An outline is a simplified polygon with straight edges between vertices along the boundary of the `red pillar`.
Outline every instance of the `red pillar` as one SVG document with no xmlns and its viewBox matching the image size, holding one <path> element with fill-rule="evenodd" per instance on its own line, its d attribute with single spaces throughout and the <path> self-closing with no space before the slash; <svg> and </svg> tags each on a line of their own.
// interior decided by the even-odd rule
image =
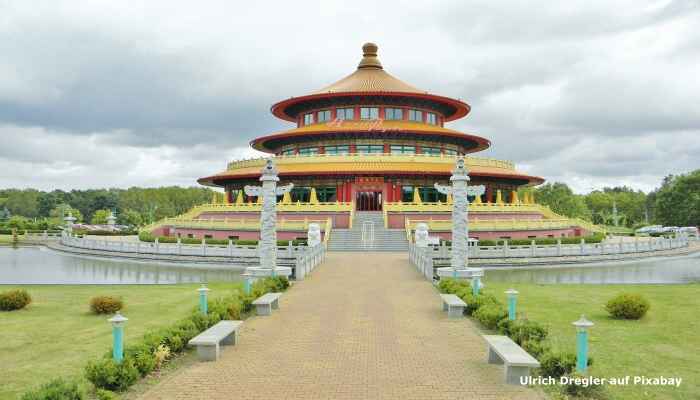
<svg viewBox="0 0 700 400">
<path fill-rule="evenodd" d="M 341 202 L 345 201 L 343 199 L 343 188 L 342 184 L 336 186 L 336 197 L 337 201 Z"/>
<path fill-rule="evenodd" d="M 346 182 L 345 186 L 345 196 L 346 200 L 344 200 L 348 202 L 352 201 L 352 185 L 350 182 Z"/>
<path fill-rule="evenodd" d="M 389 154 L 390 152 L 390 147 L 388 143 L 386 143 L 384 144 L 384 148 L 383 152 L 386 154 Z"/>
<path fill-rule="evenodd" d="M 393 186 L 391 182 L 386 182 L 383 197 L 385 202 L 392 202 L 393 200 Z"/>
<path fill-rule="evenodd" d="M 492 187 L 489 185 L 487 185 L 486 188 L 486 202 L 489 203 L 493 203 L 493 196 L 492 198 L 493 192 Z"/>
<path fill-rule="evenodd" d="M 397 184 L 395 188 L 395 201 L 397 201 L 397 202 L 402 200 L 402 186 L 399 184 Z"/>
</svg>

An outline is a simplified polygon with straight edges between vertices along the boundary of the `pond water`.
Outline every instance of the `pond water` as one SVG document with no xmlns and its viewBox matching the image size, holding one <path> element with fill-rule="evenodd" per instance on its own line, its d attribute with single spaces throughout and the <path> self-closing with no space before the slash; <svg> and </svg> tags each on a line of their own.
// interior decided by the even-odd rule
<svg viewBox="0 0 700 400">
<path fill-rule="evenodd" d="M 581 264 L 574 266 L 565 265 L 534 267 L 536 266 L 487 269 L 485 273 L 485 281 L 522 283 L 553 284 L 668 284 L 700 282 L 700 252 L 692 255 L 669 258 L 657 257 L 638 260 L 601 263 Z"/>
<path fill-rule="evenodd" d="M 29 247 L 13 248 L 0 246 L 0 284 L 165 284 L 192 283 L 240 280 L 241 271 L 231 266 L 193 264 L 185 266 L 181 264 L 148 262 L 76 256 L 60 253 L 41 247 Z"/>
</svg>

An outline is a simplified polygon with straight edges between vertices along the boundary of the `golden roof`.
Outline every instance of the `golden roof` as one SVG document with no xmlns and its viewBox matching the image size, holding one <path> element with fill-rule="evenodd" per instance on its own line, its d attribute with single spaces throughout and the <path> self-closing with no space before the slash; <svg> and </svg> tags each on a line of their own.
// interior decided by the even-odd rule
<svg viewBox="0 0 700 400">
<path fill-rule="evenodd" d="M 342 79 L 313 93 L 314 94 L 349 92 L 394 92 L 417 93 L 428 93 L 404 82 L 384 71 L 380 61 L 377 56 L 378 45 L 372 43 L 367 43 L 363 45 L 363 57 L 356 71 Z"/>
</svg>

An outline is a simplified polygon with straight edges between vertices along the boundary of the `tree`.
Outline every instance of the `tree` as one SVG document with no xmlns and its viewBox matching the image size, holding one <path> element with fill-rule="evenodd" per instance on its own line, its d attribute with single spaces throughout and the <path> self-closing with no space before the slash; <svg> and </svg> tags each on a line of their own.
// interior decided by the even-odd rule
<svg viewBox="0 0 700 400">
<path fill-rule="evenodd" d="M 671 226 L 700 226 L 700 170 L 696 170 L 688 174 L 665 178 L 661 187 L 657 191 L 655 195 L 655 220 L 661 224 Z"/>
<path fill-rule="evenodd" d="M 570 217 L 577 217 L 591 220 L 591 214 L 582 196 L 577 195 L 564 183 L 554 182 L 556 183 L 548 183 L 535 189 L 535 198 L 538 203 L 549 206 L 552 211 L 559 214 Z"/>
<path fill-rule="evenodd" d="M 98 225 L 108 224 L 107 223 L 107 218 L 111 215 L 111 211 L 106 209 L 102 209 L 100 210 L 96 210 L 93 215 L 91 219 L 91 224 Z"/>
<path fill-rule="evenodd" d="M 25 229 L 30 225 L 31 221 L 25 217 L 17 215 L 11 217 L 10 218 L 7 223 L 7 226 L 11 228 L 15 228 L 19 230 Z"/>
<path fill-rule="evenodd" d="M 76 218 L 76 222 L 82 222 L 83 218 L 82 213 L 77 209 L 73 208 L 68 204 L 58 204 L 54 209 L 50 211 L 49 216 L 51 222 L 56 225 L 64 225 L 64 218 L 70 214 Z"/>
<path fill-rule="evenodd" d="M 143 223 L 143 218 L 142 220 L 141 214 L 134 210 L 130 209 L 125 209 L 121 213 L 117 215 L 117 220 L 120 225 L 139 226 Z"/>
</svg>

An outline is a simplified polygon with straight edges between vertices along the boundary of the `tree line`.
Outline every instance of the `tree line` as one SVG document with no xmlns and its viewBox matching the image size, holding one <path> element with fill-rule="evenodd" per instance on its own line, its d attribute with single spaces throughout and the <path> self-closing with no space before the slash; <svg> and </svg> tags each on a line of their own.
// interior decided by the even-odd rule
<svg viewBox="0 0 700 400">
<path fill-rule="evenodd" d="M 700 226 L 700 169 L 687 174 L 666 176 L 663 180 L 661 186 L 648 194 L 625 186 L 604 188 L 580 195 L 576 194 L 564 183 L 548 183 L 535 188 L 520 190 L 533 192 L 537 203 L 548 205 L 556 213 L 571 217 L 578 217 L 602 225 L 636 228 L 651 224 L 670 226 Z"/>
<path fill-rule="evenodd" d="M 54 226 L 62 223 L 63 217 L 69 212 L 81 222 L 97 224 L 105 222 L 110 211 L 115 213 L 118 224 L 139 226 L 151 223 L 165 217 L 171 217 L 184 213 L 196 205 L 210 202 L 216 192 L 207 188 L 190 187 L 186 188 L 172 186 L 159 188 L 97 189 L 64 191 L 56 190 L 48 192 L 31 189 L 0 189 L 0 219 L 6 222 L 13 217 L 16 222 L 22 218 L 44 225 Z"/>
</svg>

